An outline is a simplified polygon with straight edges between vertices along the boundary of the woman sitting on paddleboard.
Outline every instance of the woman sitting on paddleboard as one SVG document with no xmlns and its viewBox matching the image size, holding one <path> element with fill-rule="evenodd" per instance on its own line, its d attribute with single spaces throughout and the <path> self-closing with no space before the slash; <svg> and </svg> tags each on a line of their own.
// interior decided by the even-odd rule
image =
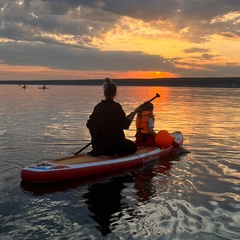
<svg viewBox="0 0 240 240">
<path fill-rule="evenodd" d="M 103 155 L 108 156 L 112 156 L 116 155 L 121 156 L 132 154 L 136 152 L 137 148 L 136 143 L 130 140 L 125 138 L 124 129 L 128 129 L 135 115 L 139 110 L 137 107 L 132 113 L 130 113 L 127 117 L 120 104 L 114 101 L 114 99 L 117 93 L 117 86 L 110 78 L 106 78 L 103 87 L 105 99 L 100 102 L 95 106 L 93 111 L 88 120 L 86 125 L 90 131 L 91 137 L 91 141 L 93 150 L 89 154 L 93 156 L 99 156 Z"/>
<path fill-rule="evenodd" d="M 175 143 L 175 139 L 172 135 L 171 136 L 167 130 L 160 130 L 157 134 L 154 130 L 154 112 L 153 114 L 154 107 L 152 103 L 148 102 L 145 102 L 138 113 L 136 121 L 136 126 L 137 130 L 136 137 L 136 142 L 137 146 L 155 147 L 157 146 L 161 148 L 167 148 L 171 146 L 172 146 L 179 149 L 181 153 L 185 153 L 189 151 L 182 147 L 176 142 Z"/>
</svg>

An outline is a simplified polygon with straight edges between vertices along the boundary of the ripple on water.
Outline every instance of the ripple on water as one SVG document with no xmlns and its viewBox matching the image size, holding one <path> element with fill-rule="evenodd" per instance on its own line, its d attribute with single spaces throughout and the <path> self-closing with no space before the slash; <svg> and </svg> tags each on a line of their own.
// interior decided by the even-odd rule
<svg viewBox="0 0 240 240">
<path fill-rule="evenodd" d="M 183 158 L 180 162 L 172 162 L 173 166 L 165 172 L 159 172 L 159 166 L 155 163 L 154 170 L 155 175 L 152 178 L 151 182 L 154 193 L 148 198 L 143 201 L 134 202 L 134 199 L 128 199 L 128 207 L 122 212 L 118 212 L 113 215 L 111 221 L 111 227 L 112 233 L 107 236 L 115 237 L 120 231 L 122 239 L 164 239 L 232 239 L 239 239 L 240 235 L 240 214 L 239 195 L 237 199 L 237 188 L 235 194 L 225 190 L 229 187 L 225 186 L 222 193 L 217 193 L 222 187 L 218 185 L 221 172 L 219 169 L 210 170 L 211 166 L 205 166 L 209 163 L 202 164 L 198 163 L 203 168 L 197 168 L 197 174 L 194 174 L 194 163 L 190 161 L 190 156 Z M 206 180 L 211 182 L 211 177 L 219 180 L 213 179 L 218 184 L 206 185 Z M 206 191 L 214 187 L 216 192 Z M 133 207 L 136 202 L 137 208 Z M 199 176 L 202 176 L 202 180 Z"/>
<path fill-rule="evenodd" d="M 146 204 L 138 206 L 138 211 L 132 212 L 126 209 L 127 214 L 125 213 L 120 219 L 117 217 L 113 218 L 112 231 L 113 233 L 108 236 L 113 236 L 120 232 L 123 239 L 164 239 L 222 239 L 239 239 L 240 233 L 239 235 L 240 219 L 239 214 L 231 213 L 220 208 L 215 205 L 216 209 L 212 210 L 198 206 L 196 207 L 191 203 L 182 199 L 168 199 L 156 197 Z M 119 213 L 114 215 L 119 216 Z"/>
</svg>

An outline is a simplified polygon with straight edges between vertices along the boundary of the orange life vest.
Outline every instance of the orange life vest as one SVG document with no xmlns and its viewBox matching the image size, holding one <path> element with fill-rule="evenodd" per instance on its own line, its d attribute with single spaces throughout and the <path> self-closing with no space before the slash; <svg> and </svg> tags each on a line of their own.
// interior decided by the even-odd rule
<svg viewBox="0 0 240 240">
<path fill-rule="evenodd" d="M 149 111 L 143 111 L 141 115 L 139 116 L 137 116 L 136 122 L 136 126 L 137 130 L 144 134 L 145 134 L 149 133 L 148 124 L 148 118 L 153 114 Z"/>
</svg>

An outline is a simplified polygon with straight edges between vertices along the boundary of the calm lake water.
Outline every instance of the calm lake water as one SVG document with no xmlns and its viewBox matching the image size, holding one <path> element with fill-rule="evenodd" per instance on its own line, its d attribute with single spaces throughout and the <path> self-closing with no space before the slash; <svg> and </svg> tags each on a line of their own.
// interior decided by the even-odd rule
<svg viewBox="0 0 240 240">
<path fill-rule="evenodd" d="M 192 153 L 147 164 L 140 168 L 105 176 L 97 176 L 93 178 L 62 183 L 36 186 L 21 181 L 20 174 L 23 167 L 49 159 L 67 156 L 77 151 L 89 142 L 90 137 L 85 124 L 93 108 L 103 97 L 101 86 L 51 86 L 46 90 L 38 89 L 38 86 L 30 86 L 26 89 L 11 85 L 0 85 L 0 234 L 0 239 L 29 239 L 33 240 L 52 239 L 70 240 L 81 239 L 185 239 L 218 240 L 229 239 L 240 239 L 240 143 L 240 107 L 240 89 L 216 88 L 119 87 L 116 101 L 120 102 L 127 114 L 140 104 L 159 93 L 162 97 L 154 100 L 156 121 L 155 130 L 183 131 L 184 137 L 184 146 Z M 134 140 L 135 128 L 134 122 L 130 129 L 125 132 L 127 137 Z"/>
</svg>

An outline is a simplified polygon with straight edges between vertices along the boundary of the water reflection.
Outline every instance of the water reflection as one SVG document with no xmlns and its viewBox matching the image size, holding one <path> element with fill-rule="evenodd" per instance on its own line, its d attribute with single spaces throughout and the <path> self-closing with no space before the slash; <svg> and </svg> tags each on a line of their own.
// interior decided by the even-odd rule
<svg viewBox="0 0 240 240">
<path fill-rule="evenodd" d="M 145 167 L 144 171 L 140 171 L 135 175 L 134 182 L 134 187 L 136 190 L 136 196 L 138 197 L 138 201 L 143 202 L 148 200 L 154 196 L 156 192 L 156 180 L 158 188 L 160 184 L 165 184 L 167 180 L 168 181 L 170 174 L 170 170 L 172 166 L 172 161 L 171 163 L 170 158 L 167 158 L 163 160 L 162 159 L 161 164 L 151 163 L 150 163 Z M 157 175 L 157 180 L 153 178 Z"/>
<path fill-rule="evenodd" d="M 159 164 L 149 164 L 142 169 L 134 172 L 130 175 L 126 175 L 113 178 L 111 180 L 104 183 L 97 183 L 89 186 L 88 191 L 84 196 L 89 209 L 92 213 L 92 219 L 99 224 L 98 228 L 104 237 L 111 232 L 111 228 L 116 227 L 118 221 L 124 214 L 125 208 L 128 213 L 130 218 L 134 219 L 136 214 L 136 210 L 133 210 L 132 204 L 135 198 L 138 203 L 147 201 L 153 197 L 156 192 L 155 185 L 153 181 L 154 176 L 158 175 L 170 175 L 169 171 L 172 165 L 168 158 Z M 127 188 L 127 185 L 132 183 L 135 190 L 135 197 L 132 199 L 127 199 L 124 193 L 124 189 Z M 160 184 L 164 184 L 165 182 L 161 180 Z M 164 177 L 165 180 L 169 178 Z"/>
<path fill-rule="evenodd" d="M 126 188 L 125 183 L 132 182 L 134 176 L 127 176 L 115 178 L 105 183 L 97 183 L 89 186 L 88 191 L 84 196 L 89 209 L 92 213 L 91 217 L 99 226 L 99 230 L 102 234 L 104 236 L 111 232 L 110 228 L 111 216 L 117 212 L 121 212 L 124 206 L 121 201 L 123 197 L 121 193 L 124 188 Z"/>
<path fill-rule="evenodd" d="M 108 178 L 105 176 L 101 176 L 89 179 L 75 180 L 63 182 L 46 184 L 34 184 L 23 181 L 21 183 L 21 187 L 25 192 L 36 195 L 40 195 L 51 194 L 55 192 L 60 192 L 75 188 L 78 188 L 83 186 L 87 187 L 87 191 L 82 196 L 88 208 L 91 213 L 90 217 L 99 225 L 96 228 L 101 232 L 102 236 L 105 236 L 112 232 L 113 228 L 118 224 L 118 220 L 124 215 L 125 210 L 133 220 L 139 213 L 134 210 L 133 203 L 137 204 L 146 202 L 153 198 L 158 190 L 156 190 L 156 186 L 163 185 L 168 181 L 170 174 L 170 170 L 172 165 L 171 158 L 167 158 L 158 162 L 154 162 L 146 164 L 141 168 L 133 170 L 122 175 L 122 173 L 116 173 Z M 130 183 L 135 190 L 131 199 L 128 197 L 129 193 L 126 193 Z M 157 176 L 157 180 L 153 178 Z"/>
</svg>

